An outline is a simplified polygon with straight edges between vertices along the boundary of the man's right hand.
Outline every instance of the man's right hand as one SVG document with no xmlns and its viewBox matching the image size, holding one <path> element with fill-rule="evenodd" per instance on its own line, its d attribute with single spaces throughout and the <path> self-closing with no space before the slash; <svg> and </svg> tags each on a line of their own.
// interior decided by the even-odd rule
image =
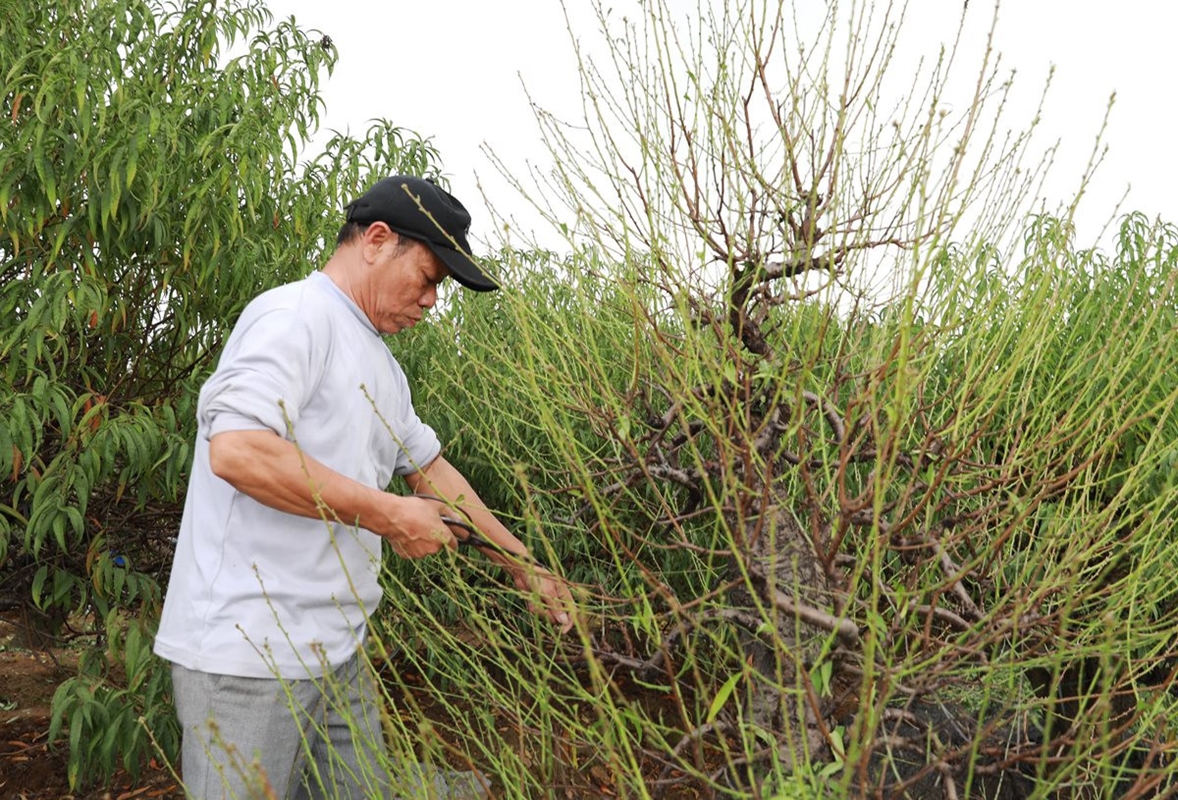
<svg viewBox="0 0 1178 800">
<path fill-rule="evenodd" d="M 445 506 L 436 502 L 408 496 L 387 495 L 390 502 L 390 511 L 387 522 L 380 530 L 372 529 L 387 540 L 396 554 L 404 558 L 418 559 L 434 554 L 446 547 L 456 549 L 458 544 L 454 535 L 443 520 Z"/>
</svg>

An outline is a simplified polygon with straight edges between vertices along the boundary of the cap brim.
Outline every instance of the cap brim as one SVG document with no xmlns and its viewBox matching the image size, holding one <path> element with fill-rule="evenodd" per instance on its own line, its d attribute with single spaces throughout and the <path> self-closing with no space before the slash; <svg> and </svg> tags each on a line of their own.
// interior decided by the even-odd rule
<svg viewBox="0 0 1178 800">
<path fill-rule="evenodd" d="M 476 291 L 490 291 L 498 289 L 499 285 L 487 275 L 473 259 L 465 254 L 455 249 L 442 247 L 430 242 L 423 242 L 446 266 L 456 281 L 466 287 Z"/>
</svg>

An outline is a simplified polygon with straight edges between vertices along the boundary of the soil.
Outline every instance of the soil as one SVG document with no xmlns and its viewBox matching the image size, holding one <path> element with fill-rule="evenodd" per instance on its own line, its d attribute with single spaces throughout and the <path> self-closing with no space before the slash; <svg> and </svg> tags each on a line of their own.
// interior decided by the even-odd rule
<svg viewBox="0 0 1178 800">
<path fill-rule="evenodd" d="M 111 787 L 71 794 L 67 776 L 67 753 L 64 746 L 50 747 L 47 742 L 50 706 L 54 691 L 63 680 L 76 674 L 77 655 L 68 649 L 41 651 L 18 649 L 8 644 L 12 633 L 10 623 L 0 623 L 0 798 L 11 800 L 134 800 L 144 799 L 183 800 L 184 794 L 172 773 L 160 764 L 149 764 L 134 781 L 124 772 L 117 773 Z"/>
</svg>

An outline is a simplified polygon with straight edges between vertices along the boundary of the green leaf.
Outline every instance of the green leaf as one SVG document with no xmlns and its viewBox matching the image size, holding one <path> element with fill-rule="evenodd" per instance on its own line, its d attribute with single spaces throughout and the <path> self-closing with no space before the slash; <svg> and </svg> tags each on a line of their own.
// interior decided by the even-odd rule
<svg viewBox="0 0 1178 800">
<path fill-rule="evenodd" d="M 831 681 L 833 673 L 833 662 L 829 659 L 825 659 L 810 670 L 810 677 L 816 693 L 820 698 L 829 697 L 831 692 Z"/>
<path fill-rule="evenodd" d="M 68 517 L 61 511 L 49 512 L 52 514 L 50 528 L 59 547 L 61 552 L 68 552 L 69 548 L 67 543 L 66 528 Z"/>
<path fill-rule="evenodd" d="M 727 702 L 732 694 L 737 684 L 743 676 L 743 672 L 735 672 L 727 679 L 717 692 L 710 705 L 706 718 L 706 723 L 713 723 L 720 711 Z"/>
<path fill-rule="evenodd" d="M 44 609 L 42 602 L 42 595 L 45 582 L 48 577 L 50 569 L 49 565 L 41 565 L 35 572 L 31 587 L 31 598 L 34 604 L 37 608 Z"/>
</svg>

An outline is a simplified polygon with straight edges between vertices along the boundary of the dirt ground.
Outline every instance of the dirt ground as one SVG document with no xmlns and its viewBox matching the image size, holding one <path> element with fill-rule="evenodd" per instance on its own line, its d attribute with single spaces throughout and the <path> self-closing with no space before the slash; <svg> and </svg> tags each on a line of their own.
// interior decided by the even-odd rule
<svg viewBox="0 0 1178 800">
<path fill-rule="evenodd" d="M 76 674 L 76 661 L 69 651 L 39 652 L 15 648 L 6 643 L 12 637 L 8 624 L 0 622 L 0 798 L 11 800 L 135 800 L 142 798 L 183 800 L 184 795 L 173 775 L 161 765 L 152 764 L 134 781 L 124 773 L 118 774 L 111 788 L 78 793 L 70 793 L 66 770 L 67 754 L 64 747 L 50 748 L 47 743 L 50 705 L 54 691 L 61 681 Z"/>
</svg>

